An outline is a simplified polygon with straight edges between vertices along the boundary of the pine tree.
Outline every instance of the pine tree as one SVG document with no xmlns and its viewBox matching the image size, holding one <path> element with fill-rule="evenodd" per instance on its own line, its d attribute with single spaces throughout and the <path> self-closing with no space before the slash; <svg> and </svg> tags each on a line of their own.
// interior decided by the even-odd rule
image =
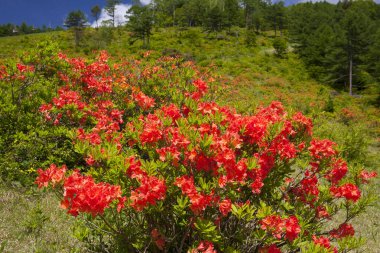
<svg viewBox="0 0 380 253">
<path fill-rule="evenodd" d="M 121 4 L 121 0 L 106 0 L 106 4 L 105 9 L 108 15 L 109 16 L 111 17 L 110 22 L 111 20 L 112 27 L 115 27 L 116 9 L 116 5 L 117 5 Z"/>
<path fill-rule="evenodd" d="M 91 13 L 94 18 L 96 22 L 96 26 L 98 29 L 98 22 L 101 11 L 101 8 L 97 5 L 95 5 L 95 6 L 91 8 Z"/>
<path fill-rule="evenodd" d="M 134 43 L 138 39 L 143 40 L 143 47 L 149 48 L 150 41 L 151 31 L 153 27 L 153 12 L 150 5 L 146 5 L 148 6 L 143 6 L 133 5 L 127 12 L 126 16 L 129 20 L 127 26 L 133 33 L 131 37 L 133 40 L 130 41 L 130 43 Z"/>
<path fill-rule="evenodd" d="M 74 31 L 75 45 L 78 46 L 81 38 L 83 34 L 83 28 L 86 27 L 87 23 L 87 19 L 85 15 L 82 11 L 78 10 L 77 11 L 73 11 L 69 13 L 64 22 L 64 26 Z"/>
</svg>

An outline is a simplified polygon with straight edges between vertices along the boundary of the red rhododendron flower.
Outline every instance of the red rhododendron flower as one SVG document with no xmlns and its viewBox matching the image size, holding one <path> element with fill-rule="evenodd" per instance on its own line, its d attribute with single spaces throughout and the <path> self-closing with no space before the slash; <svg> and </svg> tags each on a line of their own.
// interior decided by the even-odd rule
<svg viewBox="0 0 380 253">
<path fill-rule="evenodd" d="M 290 216 L 290 217 L 286 219 L 282 219 L 280 216 L 276 215 L 270 215 L 265 218 L 260 222 L 261 224 L 261 229 L 265 230 L 269 232 L 275 237 L 279 240 L 282 236 L 283 232 L 285 232 L 285 238 L 286 238 L 290 241 L 292 241 L 297 238 L 299 234 L 301 231 L 298 220 L 295 216 Z"/>
<path fill-rule="evenodd" d="M 86 162 L 89 166 L 93 166 L 96 162 L 93 157 L 94 156 L 90 155 L 85 159 Z"/>
<path fill-rule="evenodd" d="M 312 134 L 312 129 L 313 127 L 312 120 L 304 116 L 301 112 L 297 112 L 297 113 L 293 115 L 292 120 L 298 123 L 303 126 L 307 134 L 311 136 Z"/>
<path fill-rule="evenodd" d="M 203 114 L 204 115 L 210 115 L 214 114 L 219 111 L 219 108 L 217 104 L 213 102 L 205 102 L 203 103 L 199 103 L 197 110 Z"/>
<path fill-rule="evenodd" d="M 169 106 L 162 106 L 161 109 L 166 117 L 170 117 L 171 118 L 173 123 L 178 119 L 181 117 L 180 111 L 178 107 L 174 104 L 170 104 Z"/>
<path fill-rule="evenodd" d="M 332 195 L 338 198 L 343 197 L 354 202 L 356 202 L 361 197 L 361 193 L 359 189 L 356 185 L 349 183 L 348 183 L 341 186 L 337 187 L 334 186 L 330 188 L 330 191 Z"/>
<path fill-rule="evenodd" d="M 156 228 L 151 231 L 151 235 L 153 239 L 153 240 L 158 248 L 161 250 L 163 250 L 165 246 L 165 238 Z"/>
<path fill-rule="evenodd" d="M 88 213 L 95 217 L 95 216 L 99 214 L 103 214 L 105 208 L 108 208 L 111 203 L 116 200 L 120 202 L 124 202 L 124 200 L 121 196 L 121 190 L 120 186 L 111 185 L 103 182 L 99 183 L 95 183 L 92 177 L 80 175 L 79 171 L 75 170 L 72 175 L 65 179 L 64 186 L 64 198 L 60 205 L 65 209 L 68 209 L 68 213 L 69 213 L 75 216 L 82 212 Z"/>
<path fill-rule="evenodd" d="M 289 218 L 285 220 L 286 235 L 285 233 L 286 238 L 290 241 L 292 241 L 297 238 L 299 234 L 301 231 L 298 220 L 296 216 L 290 216 Z"/>
<path fill-rule="evenodd" d="M 330 249 L 331 245 L 330 244 L 330 240 L 326 237 L 323 236 L 317 237 L 314 235 L 312 237 L 314 244 L 319 245 L 325 248 Z"/>
<path fill-rule="evenodd" d="M 190 209 L 196 214 L 198 214 L 205 210 L 208 205 L 210 205 L 213 200 L 213 199 L 212 195 L 207 195 L 202 193 L 198 193 L 194 184 L 194 178 L 189 176 L 183 176 L 175 179 L 174 185 L 175 185 L 181 188 L 183 194 L 189 197 L 191 205 L 190 204 Z"/>
<path fill-rule="evenodd" d="M 271 215 L 261 220 L 261 229 L 266 230 L 271 233 L 272 233 L 272 235 L 278 239 L 280 239 L 282 235 L 283 230 L 285 226 L 285 225 L 283 221 L 280 216 L 276 215 Z"/>
<path fill-rule="evenodd" d="M 312 156 L 317 159 L 321 159 L 328 158 L 337 154 L 337 151 L 333 148 L 337 145 L 335 143 L 331 141 L 326 139 L 324 140 L 319 140 L 315 139 L 311 141 L 310 144 L 309 150 Z"/>
<path fill-rule="evenodd" d="M 141 134 L 140 135 L 140 140 L 142 144 L 152 144 L 157 142 L 162 139 L 163 135 L 162 131 L 160 130 L 162 126 L 162 122 L 160 120 L 156 115 L 150 114 L 144 119 L 143 118 L 144 123 L 143 130 Z"/>
<path fill-rule="evenodd" d="M 183 194 L 184 194 L 188 195 L 197 193 L 194 183 L 194 178 L 189 176 L 187 176 L 177 177 L 174 183 L 174 185 L 175 185 L 181 188 Z"/>
<path fill-rule="evenodd" d="M 339 160 L 334 161 L 332 165 L 332 169 L 329 173 L 325 175 L 326 178 L 334 184 L 337 184 L 346 174 L 348 170 L 346 162 L 341 159 L 337 159 Z"/>
<path fill-rule="evenodd" d="M 365 171 L 364 170 L 360 172 L 359 177 L 361 179 L 362 183 L 368 183 L 369 181 L 369 179 L 377 177 L 377 173 L 375 171 L 371 172 Z"/>
<path fill-rule="evenodd" d="M 200 252 L 205 253 L 217 253 L 217 252 L 214 248 L 214 246 L 212 242 L 206 241 L 201 241 L 198 247 L 197 246 L 197 251 L 194 252 L 202 253 Z"/>
<path fill-rule="evenodd" d="M 154 107 L 155 103 L 154 99 L 149 97 L 143 93 L 141 91 L 133 96 L 134 99 L 143 110 L 147 110 L 153 107 Z"/>
<path fill-rule="evenodd" d="M 64 165 L 60 168 L 58 168 L 55 164 L 51 164 L 49 168 L 44 171 L 45 170 L 39 169 L 37 170 L 38 176 L 35 182 L 38 186 L 39 188 L 46 187 L 47 187 L 50 182 L 52 183 L 53 187 L 64 179 L 66 171 L 67 171 L 67 167 Z"/>
<path fill-rule="evenodd" d="M 316 209 L 316 217 L 320 219 L 323 218 L 329 218 L 330 216 L 330 214 L 329 214 L 324 206 L 318 206 Z"/>
<path fill-rule="evenodd" d="M 142 211 L 148 204 L 155 205 L 157 200 L 161 200 L 165 198 L 166 192 L 166 188 L 165 181 L 153 176 L 146 176 L 139 179 L 141 181 L 139 187 L 131 192 L 130 200 L 132 201 L 131 205 L 134 209 L 138 211 Z"/>
<path fill-rule="evenodd" d="M 281 250 L 274 244 L 271 245 L 263 248 L 262 247 L 259 251 L 259 253 L 281 253 Z"/>
<path fill-rule="evenodd" d="M 223 216 L 227 216 L 227 214 L 231 211 L 232 203 L 231 205 L 231 200 L 229 199 L 225 199 L 219 203 L 219 209 Z"/>
<path fill-rule="evenodd" d="M 312 203 L 317 200 L 318 200 L 319 196 L 319 191 L 318 187 L 319 185 L 318 178 L 314 175 L 310 177 L 310 172 L 306 170 L 305 174 L 305 178 L 301 180 L 299 186 L 295 189 L 292 191 L 298 196 L 299 196 L 301 201 L 307 203 Z"/>
<path fill-rule="evenodd" d="M 355 232 L 355 231 L 352 225 L 350 224 L 344 223 L 340 225 L 338 229 L 333 229 L 335 230 L 330 231 L 330 235 L 334 238 L 341 238 L 349 236 L 354 236 Z"/>
<path fill-rule="evenodd" d="M 20 63 L 17 63 L 16 66 L 17 68 L 21 73 L 26 72 L 30 72 L 34 71 L 34 66 L 30 66 L 24 65 Z"/>
</svg>

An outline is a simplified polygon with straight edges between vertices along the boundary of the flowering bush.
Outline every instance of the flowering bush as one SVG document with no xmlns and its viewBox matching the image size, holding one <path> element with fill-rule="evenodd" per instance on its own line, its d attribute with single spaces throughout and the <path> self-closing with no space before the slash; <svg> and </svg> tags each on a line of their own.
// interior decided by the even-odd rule
<svg viewBox="0 0 380 253">
<path fill-rule="evenodd" d="M 289 115 L 280 102 L 272 102 L 269 106 L 258 108 L 253 115 L 238 114 L 234 109 L 222 106 L 212 101 L 214 80 L 191 63 L 177 58 L 165 57 L 152 62 L 147 59 L 129 61 L 113 65 L 106 53 L 102 52 L 96 61 L 92 62 L 59 54 L 59 59 L 68 66 L 58 74 L 63 84 L 52 102 L 41 106 L 40 110 L 47 121 L 70 129 L 76 152 L 83 155 L 76 168 L 59 167 L 52 165 L 45 171 L 39 169 L 36 182 L 39 187 L 53 186 L 62 196 L 61 206 L 70 214 L 86 220 L 92 225 L 92 233 L 102 235 L 104 247 L 114 252 L 291 252 L 301 250 L 315 252 L 335 252 L 341 249 L 336 242 L 345 239 L 349 248 L 357 246 L 354 229 L 349 222 L 370 203 L 360 187 L 377 174 L 365 171 L 350 172 L 347 163 L 340 158 L 335 142 L 313 138 L 312 121 L 299 112 Z M 342 208 L 345 212 L 344 217 L 338 213 Z"/>
</svg>

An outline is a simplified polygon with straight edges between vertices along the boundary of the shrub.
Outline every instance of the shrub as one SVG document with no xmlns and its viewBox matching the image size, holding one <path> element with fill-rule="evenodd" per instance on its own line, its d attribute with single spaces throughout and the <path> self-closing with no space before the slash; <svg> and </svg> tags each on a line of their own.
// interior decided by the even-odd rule
<svg viewBox="0 0 380 253">
<path fill-rule="evenodd" d="M 77 158 L 72 148 L 72 142 L 67 136 L 67 128 L 57 127 L 50 127 L 45 124 L 41 115 L 38 111 L 39 106 L 46 101 L 50 101 L 54 95 L 60 81 L 56 77 L 65 64 L 57 59 L 58 48 L 56 44 L 49 41 L 38 43 L 35 50 L 25 53 L 17 63 L 13 60 L 9 60 L 4 66 L 0 66 L 0 163 L 0 176 L 7 181 L 16 181 L 29 186 L 33 181 L 29 174 L 33 174 L 34 168 L 48 165 L 53 162 L 58 163 L 76 164 Z"/>
<path fill-rule="evenodd" d="M 60 55 L 61 60 L 70 66 L 59 74 L 63 84 L 51 102 L 41 106 L 40 111 L 51 124 L 65 127 L 70 130 L 75 150 L 84 157 L 74 168 L 52 165 L 46 170 L 39 169 L 36 182 L 39 187 L 51 186 L 61 197 L 61 205 L 70 214 L 87 221 L 90 226 L 89 233 L 100 236 L 101 247 L 113 252 L 217 252 L 273 252 L 307 250 L 335 251 L 340 241 L 355 242 L 354 229 L 349 222 L 370 203 L 370 199 L 362 190 L 362 185 L 376 174 L 364 171 L 349 172 L 347 163 L 339 156 L 335 142 L 313 138 L 312 121 L 299 112 L 290 116 L 279 102 L 273 102 L 267 107 L 259 107 L 254 115 L 243 115 L 230 108 L 220 106 L 211 100 L 215 92 L 212 78 L 192 63 L 177 58 L 163 57 L 155 61 L 149 58 L 150 52 L 144 55 L 144 59 L 126 61 L 113 65 L 104 51 L 94 63 Z M 344 218 L 338 219 L 337 213 L 344 208 Z M 334 220 L 338 226 L 331 227 Z"/>
<path fill-rule="evenodd" d="M 276 37 L 273 42 L 273 46 L 275 50 L 276 55 L 281 58 L 285 56 L 287 52 L 287 46 L 288 48 L 287 42 L 284 38 L 280 37 Z"/>
</svg>

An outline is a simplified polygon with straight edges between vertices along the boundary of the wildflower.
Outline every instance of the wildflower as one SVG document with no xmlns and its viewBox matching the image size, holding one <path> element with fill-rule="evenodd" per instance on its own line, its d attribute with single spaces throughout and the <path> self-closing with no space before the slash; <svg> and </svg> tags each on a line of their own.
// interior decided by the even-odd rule
<svg viewBox="0 0 380 253">
<path fill-rule="evenodd" d="M 66 171 L 67 171 L 67 167 L 64 165 L 60 168 L 58 168 L 55 164 L 51 164 L 49 168 L 44 171 L 41 168 L 37 170 L 38 176 L 35 182 L 38 186 L 39 188 L 46 187 L 48 186 L 49 182 L 51 182 L 53 186 L 53 187 L 64 179 Z"/>
<path fill-rule="evenodd" d="M 356 202 L 361 197 L 361 193 L 359 189 L 356 185 L 349 183 L 343 185 L 338 187 L 332 186 L 330 189 L 331 194 L 336 197 L 338 198 L 343 197 L 354 202 Z"/>
</svg>

